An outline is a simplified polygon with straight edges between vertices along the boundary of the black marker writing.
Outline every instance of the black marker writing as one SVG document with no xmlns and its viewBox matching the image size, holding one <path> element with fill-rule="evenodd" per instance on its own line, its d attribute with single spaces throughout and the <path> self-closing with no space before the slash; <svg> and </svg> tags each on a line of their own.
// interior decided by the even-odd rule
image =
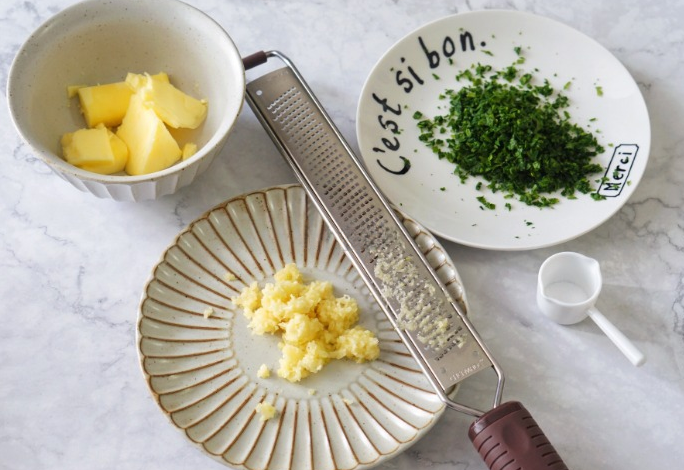
<svg viewBox="0 0 684 470">
<path fill-rule="evenodd" d="M 403 87 L 404 92 L 409 93 L 411 92 L 414 86 L 414 81 L 408 78 L 403 76 L 403 70 L 398 70 L 395 75 L 396 81 L 397 84 Z M 409 73 L 418 84 L 422 85 L 425 83 L 422 79 L 415 71 L 410 65 L 407 69 Z M 403 57 L 400 59 L 403 64 L 405 62 L 405 58 Z"/>
<path fill-rule="evenodd" d="M 613 155 L 597 192 L 600 196 L 609 197 L 615 197 L 620 194 L 625 184 L 638 153 L 638 145 L 634 144 L 621 144 L 615 148 Z"/>
<path fill-rule="evenodd" d="M 393 174 L 397 175 L 401 175 L 406 174 L 409 170 L 411 166 L 411 165 L 410 161 L 406 158 L 402 156 L 398 157 L 403 161 L 403 166 L 400 170 L 396 171 L 392 170 L 388 168 L 384 165 L 382 163 L 379 159 L 377 161 L 378 165 L 386 171 Z"/>
<path fill-rule="evenodd" d="M 398 104 L 396 109 L 393 109 L 392 107 L 387 104 L 388 99 L 387 98 L 381 99 L 374 93 L 373 92 L 372 96 L 375 101 L 383 106 L 383 112 L 385 112 L 389 111 L 396 115 L 401 115 L 401 108 Z"/>
</svg>

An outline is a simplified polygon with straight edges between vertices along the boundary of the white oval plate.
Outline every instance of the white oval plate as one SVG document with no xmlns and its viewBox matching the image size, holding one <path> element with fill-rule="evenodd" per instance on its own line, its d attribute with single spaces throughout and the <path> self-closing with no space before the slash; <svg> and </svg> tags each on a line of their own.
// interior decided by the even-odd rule
<svg viewBox="0 0 684 470">
<path fill-rule="evenodd" d="M 267 189 L 231 199 L 205 214 L 183 231 L 163 255 L 144 291 L 139 311 L 137 334 L 140 362 L 151 393 L 170 421 L 205 452 L 230 467 L 252 470 L 267 469 L 319 470 L 358 469 L 373 467 L 407 448 L 430 430 L 445 409 L 316 210 L 299 185 L 289 185 Z M 336 295 L 351 294 L 360 305 L 360 324 L 374 331 L 379 338 L 381 353 L 378 360 L 361 365 L 350 361 L 334 361 L 317 374 L 295 385 L 275 376 L 262 380 L 255 375 L 261 364 L 276 366 L 280 354 L 275 336 L 252 336 L 241 312 L 228 300 L 255 280 L 262 284 L 289 262 L 297 263 L 305 277 L 332 281 Z M 453 296 L 465 308 L 466 302 L 462 284 L 453 263 L 434 237 L 411 219 L 398 214 Z M 276 405 L 277 417 L 263 422 L 254 407 L 263 400 Z M 209 307 L 215 312 L 207 319 L 202 313 Z M 225 274 L 230 272 L 237 279 L 227 282 Z"/>
<path fill-rule="evenodd" d="M 636 83 L 622 64 L 606 49 L 580 32 L 550 19 L 515 11 L 480 11 L 446 17 L 421 27 L 396 43 L 375 65 L 362 90 L 357 112 L 357 132 L 360 150 L 366 167 L 388 199 L 435 234 L 464 245 L 495 250 L 524 250 L 554 245 L 577 237 L 595 228 L 616 213 L 635 190 L 645 169 L 650 149 L 650 126 L 646 106 Z M 477 63 L 488 64 L 499 70 L 511 64 L 518 58 L 513 48 L 521 46 L 526 62 L 518 67 L 533 72 L 536 78 L 547 78 L 552 86 L 569 97 L 572 121 L 592 131 L 606 150 L 593 160 L 606 168 L 610 181 L 599 190 L 608 198 L 600 202 L 580 193 L 575 201 L 564 199 L 552 208 L 539 209 L 485 190 L 475 189 L 479 178 L 471 177 L 464 183 L 453 173 L 454 165 L 438 158 L 418 140 L 419 132 L 413 115 L 416 110 L 429 117 L 442 113 L 438 107 L 449 103 L 437 96 L 448 88 L 457 89 L 464 85 L 454 80 L 457 73 Z M 484 210 L 476 198 L 481 195 L 497 206 L 494 210 Z M 404 159 L 410 160 L 410 167 L 405 174 L 394 174 L 405 169 Z M 572 83 L 568 90 L 562 90 L 567 81 Z M 597 85 L 603 89 L 603 96 L 598 96 Z M 512 210 L 505 209 L 506 201 L 512 204 Z M 618 179 L 611 177 L 618 166 Z"/>
</svg>

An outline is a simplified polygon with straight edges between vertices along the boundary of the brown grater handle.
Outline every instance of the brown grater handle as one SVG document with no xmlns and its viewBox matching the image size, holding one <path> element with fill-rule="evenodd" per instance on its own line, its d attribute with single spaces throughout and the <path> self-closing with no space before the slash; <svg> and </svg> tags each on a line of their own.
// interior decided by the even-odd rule
<svg viewBox="0 0 684 470">
<path fill-rule="evenodd" d="M 266 52 L 262 51 L 258 51 L 242 59 L 245 70 L 248 70 L 264 63 L 266 63 L 268 57 L 267 56 Z"/>
<path fill-rule="evenodd" d="M 555 449 L 529 412 L 522 404 L 516 401 L 510 401 L 502 404 L 487 412 L 471 425 L 469 431 L 469 437 L 478 452 L 490 470 L 567 470 L 567 467 Z"/>
</svg>

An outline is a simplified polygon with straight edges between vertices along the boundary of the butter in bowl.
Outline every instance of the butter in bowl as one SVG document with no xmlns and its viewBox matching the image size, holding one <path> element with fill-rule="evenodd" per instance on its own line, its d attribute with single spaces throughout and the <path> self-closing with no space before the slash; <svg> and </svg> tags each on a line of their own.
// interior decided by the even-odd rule
<svg viewBox="0 0 684 470">
<path fill-rule="evenodd" d="M 8 101 L 11 117 L 19 133 L 37 155 L 58 175 L 79 189 L 99 197 L 125 201 L 147 200 L 170 194 L 187 185 L 208 168 L 223 147 L 244 103 L 245 76 L 241 57 L 231 38 L 221 26 L 200 10 L 177 0 L 162 0 L 155 2 L 86 0 L 58 13 L 38 28 L 21 47 L 13 62 L 8 80 Z"/>
</svg>

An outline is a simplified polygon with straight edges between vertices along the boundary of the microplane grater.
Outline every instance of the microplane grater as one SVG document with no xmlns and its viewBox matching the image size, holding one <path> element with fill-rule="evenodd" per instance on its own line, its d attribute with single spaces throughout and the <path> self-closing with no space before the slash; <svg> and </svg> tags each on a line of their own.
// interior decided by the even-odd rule
<svg viewBox="0 0 684 470">
<path fill-rule="evenodd" d="M 480 418 L 470 427 L 470 438 L 490 469 L 501 468 L 501 463 L 523 469 L 565 469 L 565 465 L 524 407 L 518 402 L 500 403 L 504 379 L 503 373 L 456 302 L 452 299 L 425 257 L 350 148 L 292 62 L 278 50 L 253 54 L 243 59 L 246 70 L 265 62 L 271 56 L 285 62 L 285 67 L 270 72 L 249 82 L 246 87 L 246 100 L 283 156 L 290 165 L 312 201 L 442 401 L 449 407 Z M 493 407 L 486 413 L 452 400 L 449 393 L 455 385 L 468 377 L 491 366 L 499 377 Z M 434 319 L 444 319 L 448 325 L 437 340 L 429 332 Z M 523 442 L 538 446 L 541 451 L 529 452 Z M 510 443 L 511 431 L 525 439 Z"/>
<path fill-rule="evenodd" d="M 309 196 L 323 214 L 326 221 L 392 323 L 408 337 L 441 389 L 448 390 L 459 381 L 492 365 L 484 350 L 474 338 L 457 304 L 450 299 L 444 288 L 389 206 L 331 123 L 329 119 L 291 67 L 286 67 L 271 72 L 252 81 L 247 85 L 248 102 L 263 123 L 301 181 Z M 451 339 L 448 345 L 440 350 L 426 346 L 419 338 L 417 332 L 400 327 L 398 320 L 401 307 L 398 297 L 387 290 L 388 279 L 378 279 L 378 262 L 382 262 L 383 253 L 393 261 L 412 259 L 420 281 L 416 287 L 424 287 L 440 294 L 422 302 L 431 302 L 429 314 L 438 317 L 433 308 L 448 309 Z M 421 300 L 420 292 L 412 292 L 405 307 L 417 311 Z"/>
</svg>

